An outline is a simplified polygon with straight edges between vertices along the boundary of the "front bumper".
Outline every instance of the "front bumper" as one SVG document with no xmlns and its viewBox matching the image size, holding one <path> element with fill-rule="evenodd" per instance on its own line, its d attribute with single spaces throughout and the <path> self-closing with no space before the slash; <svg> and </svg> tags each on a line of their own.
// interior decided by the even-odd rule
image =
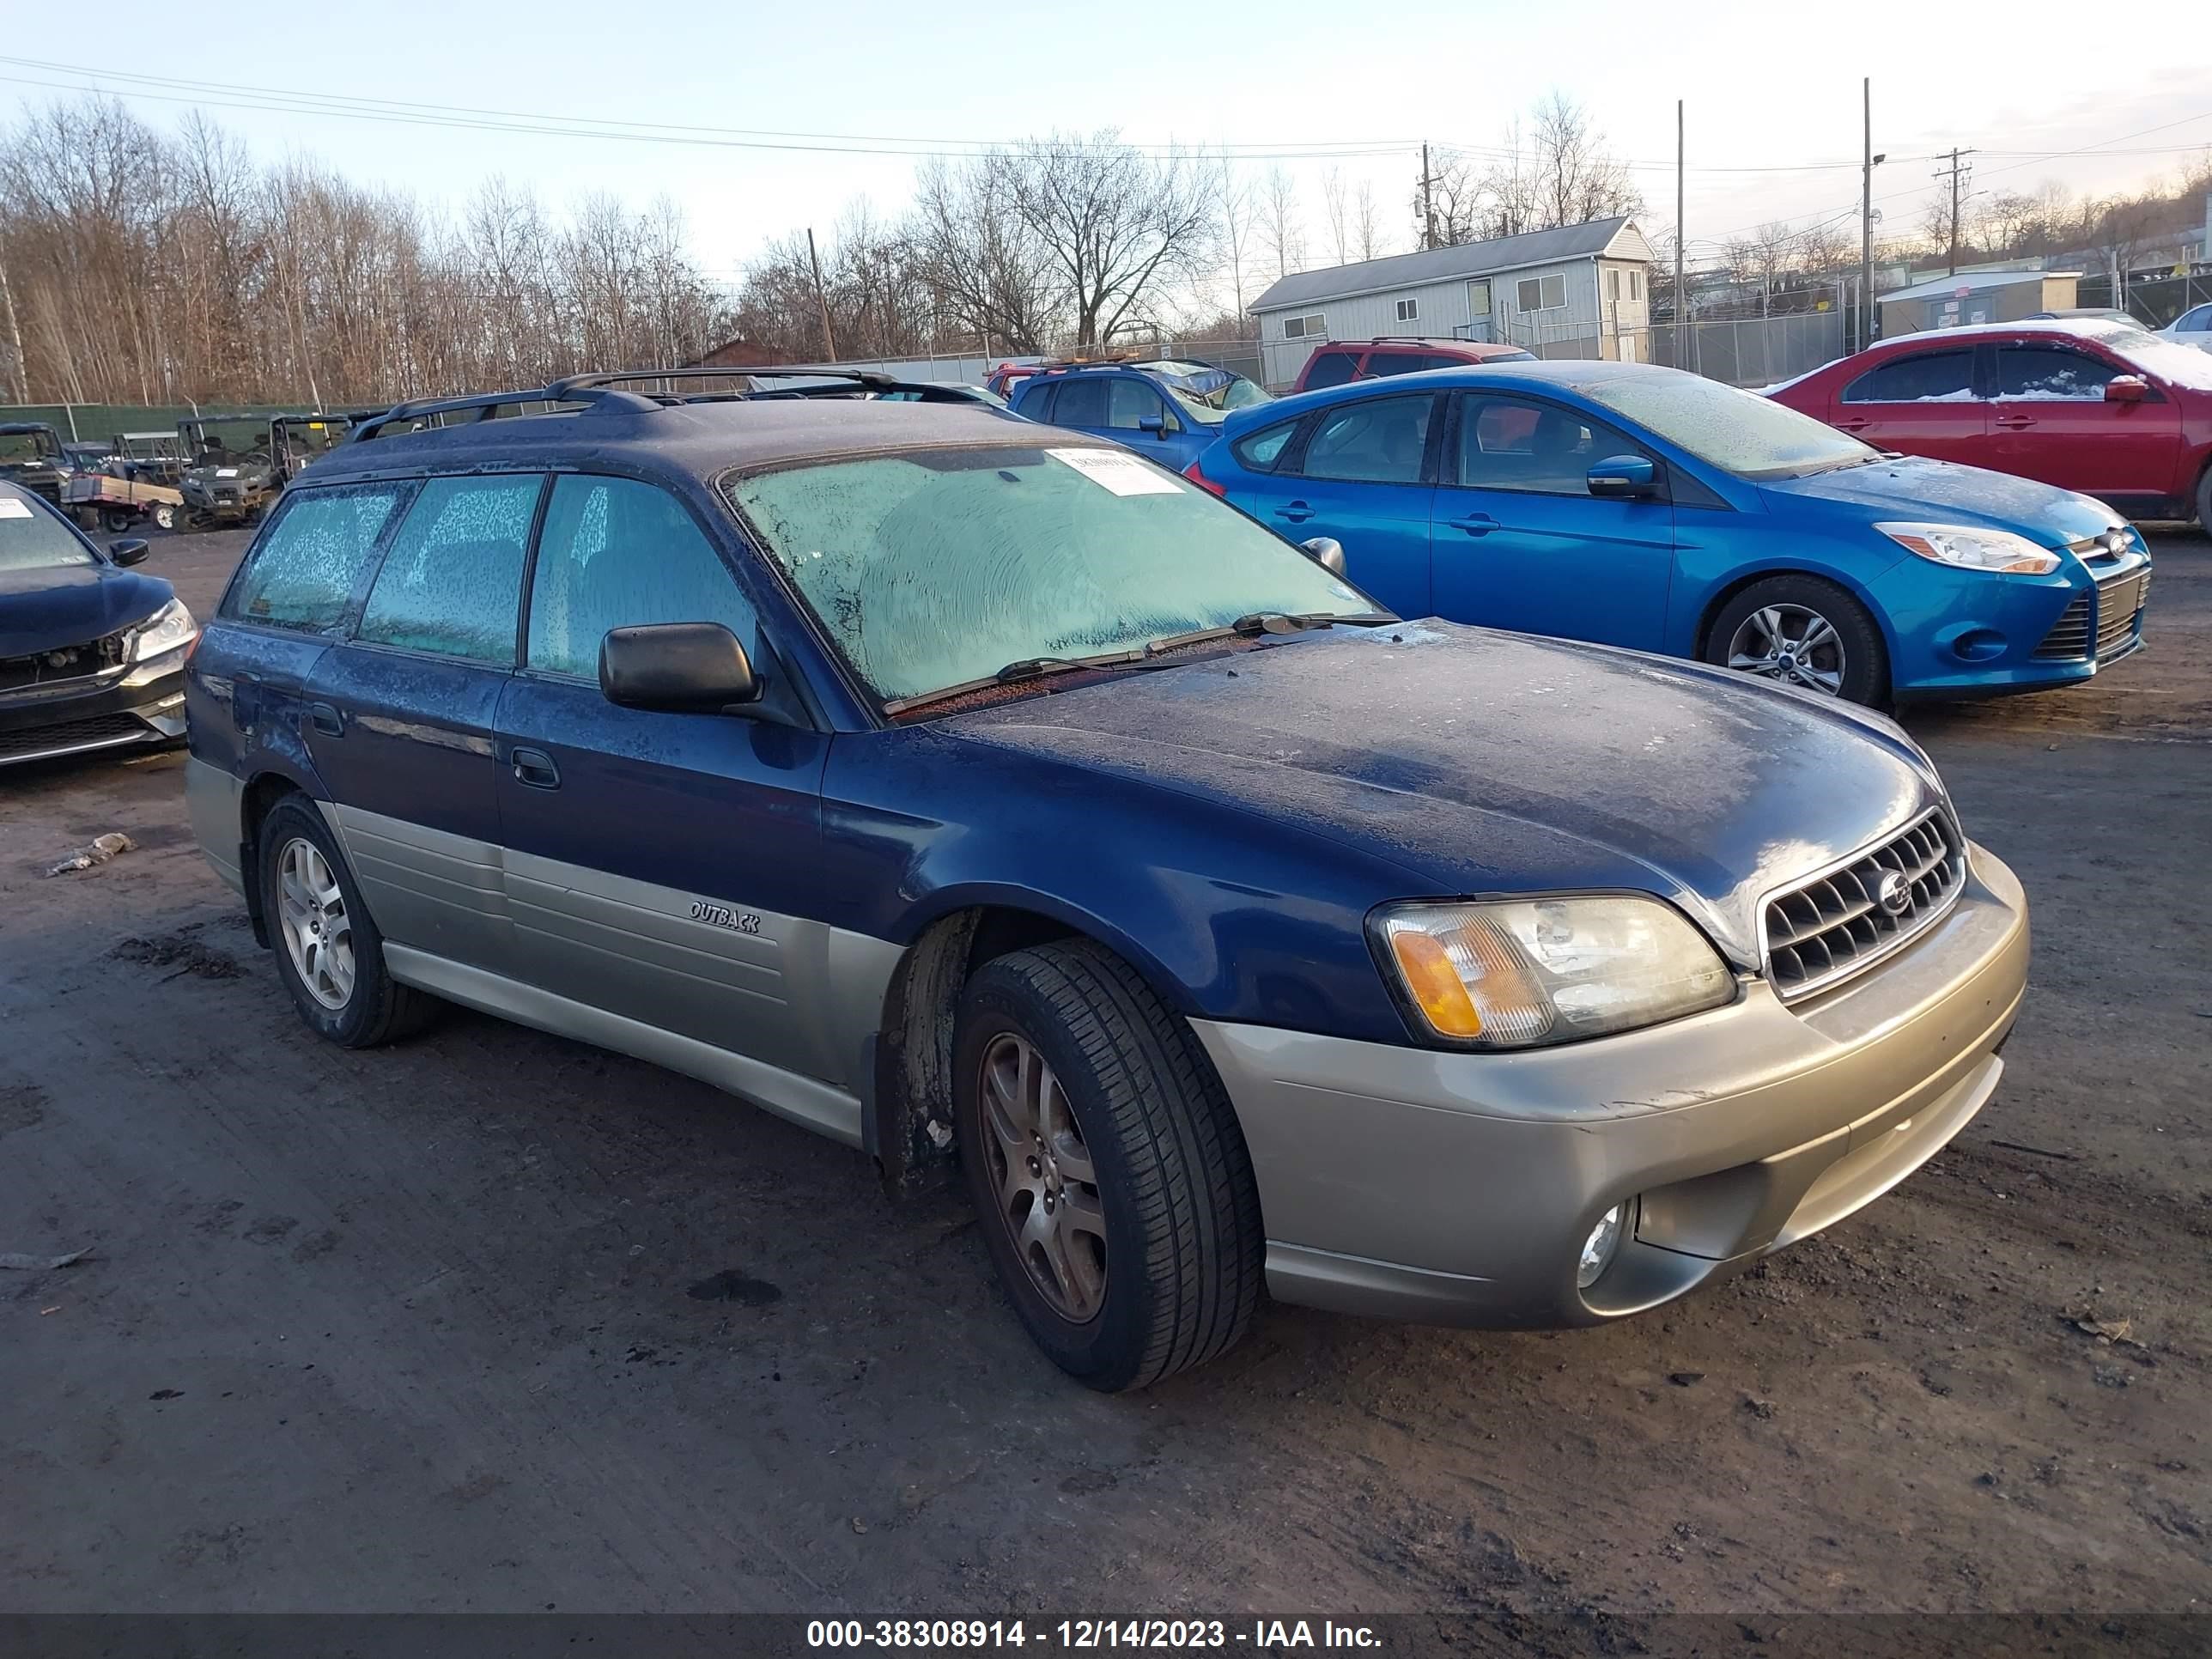
<svg viewBox="0 0 2212 1659">
<path fill-rule="evenodd" d="M 1898 636 L 1892 666 L 1892 690 L 1898 701 L 1978 699 L 2081 684 L 2134 653 L 2143 643 L 2143 613 L 2136 579 L 2149 577 L 2153 563 L 2138 542 L 2124 556 L 2089 568 L 2075 562 L 2046 578 L 1999 577 L 1931 568 L 1927 561 L 1908 558 L 1875 583 L 1872 591 Z M 2052 651 L 2063 620 L 2079 612 L 2086 635 L 2079 650 Z"/>
<path fill-rule="evenodd" d="M 1548 1326 L 1588 1324 L 1656 1306 L 1848 1216 L 1905 1178 L 1947 1144 L 1990 1098 L 2003 1066 L 1996 1054 L 2024 994 L 2029 944 L 2025 898 L 2010 869 L 1977 846 L 1960 901 L 1942 922 L 1865 975 L 1792 1007 L 1755 979 L 1732 1006 L 1638 1033 L 1523 1054 L 1472 1054 L 1381 1045 L 1254 1026 L 1193 1022 L 1229 1090 L 1252 1155 L 1267 1227 L 1268 1287 L 1277 1299 L 1345 1311 L 1447 1324 Z M 1633 1232 L 1594 1286 L 1577 1289 L 1578 1247 L 1607 1209 L 1626 1201 L 1636 1217 Z"/>
<path fill-rule="evenodd" d="M 106 749 L 163 744 L 182 738 L 185 730 L 182 649 L 160 659 L 76 682 L 0 694 L 0 767 Z"/>
</svg>

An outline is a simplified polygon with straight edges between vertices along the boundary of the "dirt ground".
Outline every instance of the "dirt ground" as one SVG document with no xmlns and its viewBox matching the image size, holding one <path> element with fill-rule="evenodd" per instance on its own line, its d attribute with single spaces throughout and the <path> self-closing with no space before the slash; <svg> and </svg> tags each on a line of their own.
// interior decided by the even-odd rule
<svg viewBox="0 0 2212 1659">
<path fill-rule="evenodd" d="M 1632 1619 L 1677 1611 L 2212 1610 L 2212 543 L 2178 532 L 2157 538 L 2151 648 L 2081 690 L 1909 719 L 1947 771 L 1970 833 L 2013 862 L 2033 901 L 2037 965 L 2000 1094 L 1948 1153 L 1870 1211 L 1724 1287 L 1616 1328 L 1565 1334 L 1447 1334 L 1274 1308 L 1225 1362 L 1133 1397 L 1100 1398 L 1066 1381 L 1032 1349 L 992 1283 L 981 1241 L 952 1198 L 890 1207 L 864 1159 L 682 1078 L 462 1012 L 405 1047 L 349 1054 L 311 1039 L 187 831 L 176 756 L 58 764 L 0 774 L 0 1252 L 93 1254 L 69 1268 L 0 1275 L 0 1610 L 765 1610 L 982 1615 L 1273 1610 Z M 150 563 L 204 611 L 240 550 L 236 535 L 161 538 Z M 43 878 L 45 864 L 111 829 L 139 849 L 80 876 Z"/>
</svg>

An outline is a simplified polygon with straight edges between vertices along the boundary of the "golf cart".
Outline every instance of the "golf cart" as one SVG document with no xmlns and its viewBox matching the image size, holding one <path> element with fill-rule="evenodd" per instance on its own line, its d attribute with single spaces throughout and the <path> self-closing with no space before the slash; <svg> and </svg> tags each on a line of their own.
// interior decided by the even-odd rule
<svg viewBox="0 0 2212 1659">
<path fill-rule="evenodd" d="M 63 483 L 72 472 L 58 436 L 52 427 L 42 422 L 0 422 L 0 478 L 43 496 L 59 505 Z"/>
<path fill-rule="evenodd" d="M 280 489 L 295 479 L 305 468 L 342 441 L 355 425 L 382 411 L 353 410 L 277 416 L 269 422 L 269 452 L 278 476 Z"/>
<path fill-rule="evenodd" d="M 176 427 L 184 459 L 179 486 L 188 525 L 191 528 L 255 523 L 283 482 L 270 453 L 270 422 L 260 416 L 214 416 L 180 420 Z"/>
<path fill-rule="evenodd" d="M 183 468 L 183 448 L 179 434 L 172 429 L 119 433 L 111 440 L 112 459 L 107 470 L 120 477 L 177 488 Z"/>
</svg>

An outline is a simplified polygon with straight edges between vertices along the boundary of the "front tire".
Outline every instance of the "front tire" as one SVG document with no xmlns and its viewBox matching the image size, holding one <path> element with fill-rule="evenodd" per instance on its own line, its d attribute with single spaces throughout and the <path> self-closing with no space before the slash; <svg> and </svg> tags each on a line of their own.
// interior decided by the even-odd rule
<svg viewBox="0 0 2212 1659">
<path fill-rule="evenodd" d="M 1706 662 L 1862 704 L 1878 707 L 1887 700 L 1890 688 L 1886 645 L 1880 629 L 1865 606 L 1841 586 L 1818 577 L 1790 572 L 1755 580 L 1735 596 L 1717 614 L 1707 632 L 1703 654 Z"/>
<path fill-rule="evenodd" d="M 2209 537 L 2212 537 L 2212 464 L 2208 464 L 2207 468 L 2198 482 L 2195 500 L 2196 513 L 2200 529 Z"/>
<path fill-rule="evenodd" d="M 262 902 L 281 977 L 303 1022 L 319 1036 L 346 1048 L 375 1046 L 406 1035 L 422 1024 L 436 1005 L 426 994 L 392 981 L 383 961 L 382 941 L 332 833 L 311 800 L 295 793 L 279 801 L 264 821 L 257 841 Z"/>
<path fill-rule="evenodd" d="M 1249 1157 L 1227 1095 L 1192 1033 L 1127 963 L 1091 942 L 1064 940 L 989 961 L 968 982 L 956 1026 L 955 1114 L 963 1165 L 996 1269 L 1031 1337 L 1066 1372 L 1101 1391 L 1134 1389 L 1223 1353 L 1244 1334 L 1261 1301 L 1264 1241 Z"/>
<path fill-rule="evenodd" d="M 152 510 L 151 515 L 154 524 L 165 532 L 175 530 L 177 519 L 177 509 L 169 503 L 158 503 Z"/>
</svg>

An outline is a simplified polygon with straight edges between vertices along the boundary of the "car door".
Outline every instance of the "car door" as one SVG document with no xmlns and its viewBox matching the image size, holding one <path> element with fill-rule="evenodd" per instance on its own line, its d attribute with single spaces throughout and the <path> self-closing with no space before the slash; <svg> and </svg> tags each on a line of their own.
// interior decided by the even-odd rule
<svg viewBox="0 0 2212 1659">
<path fill-rule="evenodd" d="M 1050 424 L 1101 435 L 1106 434 L 1108 425 L 1108 393 L 1105 376 L 1094 374 L 1069 374 L 1046 383 L 1039 392 L 1049 399 L 1047 413 L 1041 417 Z"/>
<path fill-rule="evenodd" d="M 1829 423 L 1882 449 L 1974 465 L 1988 465 L 1989 408 L 1976 380 L 1977 352 L 1971 343 L 1956 343 L 1890 356 L 1849 380 L 1840 392 Z"/>
<path fill-rule="evenodd" d="M 1419 617 L 1433 613 L 1430 586 L 1430 523 L 1442 400 L 1437 393 L 1377 394 L 1334 405 L 1314 417 L 1248 508 L 1255 517 L 1294 543 L 1326 536 L 1338 540 L 1345 549 L 1348 576 L 1399 616 Z"/>
<path fill-rule="evenodd" d="M 659 484 L 611 476 L 563 474 L 553 484 L 533 564 L 524 662 L 498 709 L 498 793 L 507 895 L 526 981 L 565 1000 L 809 1077 L 848 1085 L 854 1061 L 830 1041 L 830 932 L 805 896 L 819 884 L 819 785 L 830 740 L 802 720 L 624 708 L 605 699 L 597 679 L 600 643 L 611 628 L 653 623 L 714 622 L 730 627 L 767 683 L 770 708 L 795 709 L 732 566 L 689 507 Z"/>
<path fill-rule="evenodd" d="M 350 635 L 320 658 L 308 682 L 307 742 L 325 785 L 349 860 L 371 914 L 389 944 L 497 973 L 509 970 L 513 952 L 500 868 L 494 732 L 497 705 L 515 663 L 525 552 L 546 479 L 532 471 L 430 479 L 422 486 L 392 537 Z"/>
<path fill-rule="evenodd" d="M 1589 494 L 1586 474 L 1597 462 L 1623 456 L 1650 459 L 1666 473 L 1653 453 L 1622 432 L 1576 409 L 1525 396 L 1486 392 L 1455 393 L 1434 518 L 1432 565 L 1436 611 L 1449 620 L 1646 649 L 1660 649 L 1674 568 L 1674 514 L 1667 501 L 1599 499 Z"/>
<path fill-rule="evenodd" d="M 1199 426 L 1189 412 L 1167 399 L 1151 382 L 1132 374 L 1106 377 L 1107 418 L 1104 434 L 1172 470 L 1182 471 L 1212 441 L 1212 428 Z"/>
<path fill-rule="evenodd" d="M 2000 342 L 1995 348 L 1996 381 L 1991 410 L 1992 434 L 1988 464 L 2000 471 L 2105 498 L 2163 497 L 2171 489 L 2182 437 L 2178 405 L 2154 385 L 2141 401 L 2107 401 L 2105 389 L 2115 377 L 2137 373 L 2126 366 L 2070 345 L 2039 341 Z"/>
</svg>

